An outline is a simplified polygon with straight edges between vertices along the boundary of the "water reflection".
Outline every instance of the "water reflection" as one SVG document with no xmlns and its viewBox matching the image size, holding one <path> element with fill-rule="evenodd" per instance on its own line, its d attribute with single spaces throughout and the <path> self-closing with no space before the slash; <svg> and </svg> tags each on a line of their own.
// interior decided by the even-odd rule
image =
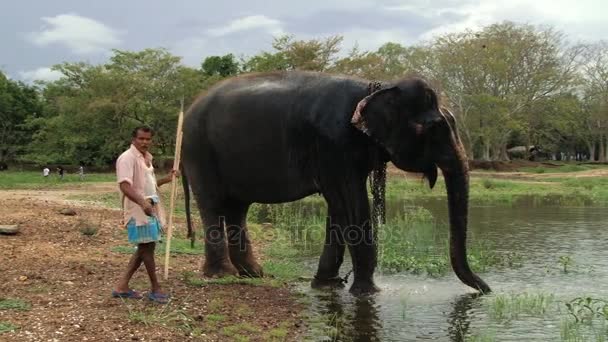
<svg viewBox="0 0 608 342">
<path fill-rule="evenodd" d="M 402 313 L 403 317 L 401 327 L 389 326 L 384 325 L 380 313 L 384 310 L 395 311 L 392 305 L 398 298 L 382 298 L 381 294 L 369 296 L 355 297 L 347 294 L 345 290 L 328 290 L 327 292 L 315 291 L 311 294 L 314 305 L 313 311 L 320 317 L 324 317 L 326 336 L 322 337 L 316 336 L 317 339 L 336 341 L 358 341 L 363 342 L 416 340 L 420 338 L 434 340 L 436 339 L 455 342 L 463 342 L 471 335 L 472 309 L 479 305 L 482 295 L 478 293 L 468 293 L 458 296 L 450 303 L 451 309 L 447 316 L 447 334 L 443 336 L 428 336 L 417 331 L 415 325 L 408 324 L 405 316 L 415 317 L 421 308 L 414 306 L 410 308 L 401 308 L 407 311 Z M 389 315 L 388 319 L 395 319 Z M 381 306 L 384 301 L 385 307 Z"/>
<path fill-rule="evenodd" d="M 465 341 L 473 336 L 492 336 L 498 341 L 551 341 L 560 339 L 561 316 L 525 317 L 509 325 L 492 318 L 489 305 L 485 303 L 484 296 L 474 293 L 450 272 L 439 278 L 406 274 L 383 274 L 379 271 L 376 276 L 377 284 L 383 291 L 372 296 L 358 298 L 348 294 L 348 288 L 328 292 L 311 290 L 306 283 L 301 289 L 311 296 L 311 310 L 317 316 L 323 316 L 332 333 L 325 333 L 326 341 Z M 608 208 L 581 206 L 556 206 L 523 201 L 518 203 L 500 206 L 487 206 L 471 205 L 469 241 L 488 241 L 499 254 L 515 253 L 524 257 L 521 267 L 491 270 L 480 274 L 492 287 L 496 294 L 546 293 L 554 295 L 559 302 L 566 302 L 580 296 L 608 298 L 608 254 L 605 247 L 608 240 Z M 422 206 L 430 211 L 439 222 L 436 229 L 447 232 L 447 209 L 444 201 L 430 200 L 424 202 L 412 203 L 397 201 L 389 202 L 388 215 L 398 215 L 410 207 Z M 564 255 L 574 260 L 574 265 L 565 273 L 559 261 Z M 319 257 L 314 257 L 311 270 L 315 267 Z M 343 267 L 349 269 L 348 256 Z"/>
<path fill-rule="evenodd" d="M 451 341 L 456 342 L 464 342 L 469 333 L 471 322 L 470 312 L 474 305 L 482 295 L 479 293 L 470 293 L 459 296 L 453 303 L 452 310 L 449 315 L 448 322 L 449 323 L 448 332 Z"/>
<path fill-rule="evenodd" d="M 382 324 L 379 318 L 379 309 L 376 303 L 375 296 L 367 296 L 355 297 L 345 294 L 346 290 L 327 290 L 327 292 L 319 291 L 314 291 L 312 294 L 314 305 L 313 312 L 324 318 L 325 330 L 329 336 L 325 336 L 325 340 L 338 341 L 382 341 L 380 334 L 382 330 Z"/>
</svg>

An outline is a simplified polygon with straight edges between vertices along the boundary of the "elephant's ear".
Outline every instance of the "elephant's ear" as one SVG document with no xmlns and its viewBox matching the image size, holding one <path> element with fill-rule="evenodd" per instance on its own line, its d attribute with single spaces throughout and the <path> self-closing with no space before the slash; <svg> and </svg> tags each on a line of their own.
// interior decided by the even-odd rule
<svg viewBox="0 0 608 342">
<path fill-rule="evenodd" d="M 377 101 L 381 101 L 383 97 L 390 94 L 395 92 L 399 88 L 395 87 L 383 89 L 376 91 L 359 101 L 354 112 L 352 116 L 351 122 L 355 127 L 368 135 L 370 135 L 365 114 L 364 113 L 370 106 L 370 104 Z"/>
</svg>

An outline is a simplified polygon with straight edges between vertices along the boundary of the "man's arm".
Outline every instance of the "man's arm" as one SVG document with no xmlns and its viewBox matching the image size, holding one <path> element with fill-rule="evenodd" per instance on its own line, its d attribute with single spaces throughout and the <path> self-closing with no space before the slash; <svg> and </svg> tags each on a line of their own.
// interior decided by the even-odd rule
<svg viewBox="0 0 608 342">
<path fill-rule="evenodd" d="M 129 182 L 125 181 L 120 183 L 120 190 L 132 201 L 140 205 L 146 214 L 146 215 L 151 216 L 153 213 L 153 209 L 152 205 L 141 196 L 137 194 Z"/>
<path fill-rule="evenodd" d="M 179 170 L 171 170 L 171 172 L 166 176 L 162 178 L 157 180 L 157 186 L 159 187 L 163 185 L 172 181 L 172 175 L 175 174 L 175 178 L 179 178 L 180 174 Z"/>
</svg>

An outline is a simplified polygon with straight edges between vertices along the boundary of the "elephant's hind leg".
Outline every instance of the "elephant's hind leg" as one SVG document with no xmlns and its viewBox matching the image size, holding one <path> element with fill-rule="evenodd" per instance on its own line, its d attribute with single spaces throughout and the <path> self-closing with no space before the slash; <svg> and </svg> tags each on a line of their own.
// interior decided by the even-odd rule
<svg viewBox="0 0 608 342">
<path fill-rule="evenodd" d="M 231 275 L 238 275 L 238 271 L 232 264 L 229 256 L 227 242 L 225 236 L 225 225 L 226 227 L 225 217 L 220 214 L 221 210 L 205 210 L 201 208 L 202 218 L 205 228 L 205 261 L 203 267 L 203 275 L 209 277 L 221 277 Z"/>
<path fill-rule="evenodd" d="M 326 221 L 326 233 L 324 246 L 322 254 L 319 260 L 318 270 L 311 284 L 312 288 L 333 287 L 344 287 L 343 279 L 339 277 L 339 270 L 342 264 L 345 250 L 345 245 L 340 226 L 335 224 L 336 215 L 335 217 L 330 211 Z M 332 224 L 332 219 L 334 220 Z"/>
<path fill-rule="evenodd" d="M 232 263 L 236 268 L 241 276 L 256 277 L 263 277 L 262 267 L 257 262 L 254 257 L 251 243 L 246 223 L 246 218 L 249 205 L 233 205 L 230 209 L 226 218 L 226 224 L 228 239 L 229 252 Z"/>
</svg>

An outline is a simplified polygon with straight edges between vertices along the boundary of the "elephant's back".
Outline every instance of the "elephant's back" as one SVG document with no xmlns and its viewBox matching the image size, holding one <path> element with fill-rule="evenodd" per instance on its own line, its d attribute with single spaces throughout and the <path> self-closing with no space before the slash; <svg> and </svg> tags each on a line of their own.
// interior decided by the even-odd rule
<svg viewBox="0 0 608 342">
<path fill-rule="evenodd" d="M 294 125 L 300 126 L 305 122 L 313 125 L 327 119 L 334 120 L 326 116 L 339 116 L 345 112 L 349 112 L 356 103 L 357 99 L 365 95 L 362 91 L 365 87 L 364 81 L 345 76 L 305 71 L 280 71 L 276 72 L 246 74 L 227 79 L 218 83 L 195 101 L 186 114 L 184 127 L 199 133 L 205 131 L 209 137 L 214 133 L 207 130 L 211 128 L 232 129 L 248 128 L 265 130 L 272 124 L 279 125 L 278 129 L 284 130 Z"/>
</svg>

